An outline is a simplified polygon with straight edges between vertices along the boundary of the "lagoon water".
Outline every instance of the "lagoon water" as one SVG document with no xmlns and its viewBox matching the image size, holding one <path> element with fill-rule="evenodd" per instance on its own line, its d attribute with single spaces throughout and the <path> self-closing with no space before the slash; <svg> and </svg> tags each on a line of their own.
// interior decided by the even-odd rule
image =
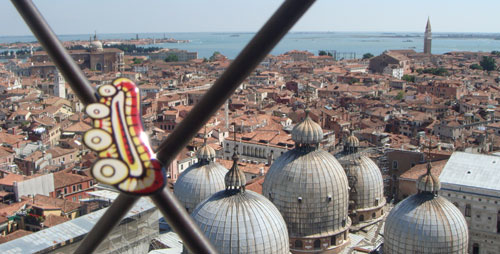
<svg viewBox="0 0 500 254">
<path fill-rule="evenodd" d="M 360 32 L 293 32 L 286 35 L 284 39 L 274 48 L 271 54 L 275 55 L 284 53 L 292 49 L 305 50 L 317 54 L 319 50 L 335 50 L 339 52 L 354 52 L 358 58 L 365 53 L 379 54 L 386 50 L 393 49 L 413 49 L 418 52 L 423 51 L 423 33 L 408 33 L 404 32 L 390 33 Z M 145 46 L 151 46 L 183 49 L 197 52 L 200 58 L 212 56 L 213 52 L 218 51 L 233 60 L 254 35 L 253 33 L 139 33 L 139 38 L 172 38 L 180 40 L 190 40 L 190 43 L 164 43 Z M 432 52 L 436 54 L 440 54 L 452 51 L 477 51 L 490 52 L 494 50 L 500 50 L 500 34 L 479 34 L 433 33 Z M 0 36 L 0 43 L 36 41 L 33 36 Z M 128 39 L 135 38 L 136 34 L 99 34 L 99 39 L 111 40 L 116 39 Z M 72 40 L 88 40 L 90 35 L 62 35 L 58 37 L 63 41 Z"/>
</svg>

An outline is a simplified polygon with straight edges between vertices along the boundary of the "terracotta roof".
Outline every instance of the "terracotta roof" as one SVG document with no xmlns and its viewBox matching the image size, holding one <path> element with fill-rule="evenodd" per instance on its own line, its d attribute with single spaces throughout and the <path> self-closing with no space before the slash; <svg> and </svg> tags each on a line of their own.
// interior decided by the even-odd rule
<svg viewBox="0 0 500 254">
<path fill-rule="evenodd" d="M 47 196 L 39 194 L 37 194 L 34 198 L 29 200 L 29 203 L 34 206 L 41 207 L 39 208 L 54 209 L 61 209 L 63 213 L 67 213 L 76 210 L 82 206 L 79 203 L 70 201 L 64 199 L 54 198 Z"/>
<path fill-rule="evenodd" d="M 262 186 L 265 179 L 266 178 L 262 176 L 257 178 L 256 177 L 255 181 L 254 181 L 249 184 L 245 186 L 246 190 L 250 190 L 255 192 L 259 194 L 262 194 Z"/>
<path fill-rule="evenodd" d="M 427 169 L 427 163 L 421 163 L 423 164 L 418 164 L 415 166 L 411 168 L 400 176 L 400 178 L 402 178 L 416 180 L 422 175 L 426 173 Z M 435 176 L 439 176 L 441 173 L 448 160 L 442 160 L 433 162 L 432 163 L 431 173 Z"/>
<path fill-rule="evenodd" d="M 13 182 L 20 182 L 24 180 L 26 178 L 22 175 L 20 175 L 12 173 L 10 174 L 9 174 L 3 178 L 0 179 L 0 185 L 12 186 L 13 184 Z"/>
<path fill-rule="evenodd" d="M 8 242 L 15 239 L 20 238 L 27 235 L 31 234 L 32 232 L 20 229 L 18 230 L 13 232 L 5 236 L 0 237 L 0 244 L 3 243 Z"/>
<path fill-rule="evenodd" d="M 91 126 L 86 123 L 82 121 L 79 121 L 65 129 L 64 130 L 64 131 L 71 132 L 84 132 L 92 128 Z"/>
<path fill-rule="evenodd" d="M 50 227 L 66 222 L 70 220 L 69 218 L 62 216 L 58 216 L 53 214 L 49 214 L 51 215 L 46 216 L 46 218 L 44 222 L 43 221 L 44 226 L 49 227 Z"/>
<path fill-rule="evenodd" d="M 79 175 L 77 174 L 62 172 L 57 172 L 53 174 L 54 178 L 54 186 L 56 189 L 82 182 L 87 181 L 92 179 L 91 177 Z"/>
</svg>

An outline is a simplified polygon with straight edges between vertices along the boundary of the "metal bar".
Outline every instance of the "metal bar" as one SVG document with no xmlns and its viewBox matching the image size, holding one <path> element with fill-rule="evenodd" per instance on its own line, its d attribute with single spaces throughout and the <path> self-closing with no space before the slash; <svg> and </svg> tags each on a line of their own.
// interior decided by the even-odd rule
<svg viewBox="0 0 500 254">
<path fill-rule="evenodd" d="M 175 157 L 189 141 L 230 96 L 240 84 L 273 48 L 316 0 L 286 0 L 242 51 L 223 74 L 195 106 L 186 117 L 174 130 L 160 146 L 156 157 L 165 165 L 169 165 Z M 170 190 L 165 190 L 160 193 L 153 195 L 152 198 L 170 225 L 183 241 L 186 247 L 193 253 L 214 253 L 213 248 L 193 222 L 191 218 Z"/>
<path fill-rule="evenodd" d="M 86 105 L 97 102 L 94 90 L 81 70 L 76 64 L 73 59 L 68 53 L 48 24 L 31 0 L 12 0 L 12 2 L 42 46 L 65 78 L 78 98 Z M 97 248 L 107 235 L 122 219 L 139 198 L 121 194 L 113 203 L 104 214 L 82 242 L 76 253 L 90 253 Z"/>
<path fill-rule="evenodd" d="M 84 74 L 71 57 L 34 4 L 31 0 L 11 0 L 11 1 L 23 18 L 26 23 L 53 61 L 82 103 L 86 105 L 97 101 L 94 90 L 87 79 Z"/>
<path fill-rule="evenodd" d="M 100 244 L 101 242 L 105 240 L 107 236 L 113 229 L 123 218 L 126 214 L 134 205 L 139 199 L 139 197 L 122 194 L 120 194 L 113 202 L 111 206 L 108 209 L 98 221 L 87 235 L 78 247 L 75 253 L 80 254 L 86 254 L 94 252 Z"/>
<path fill-rule="evenodd" d="M 156 194 L 151 197 L 154 202 L 164 216 L 165 219 L 183 241 L 184 245 L 189 249 L 190 253 L 205 253 L 209 254 L 214 253 L 218 253 L 217 251 L 208 240 L 190 216 L 185 209 L 170 191 L 166 189 Z"/>
<path fill-rule="evenodd" d="M 174 130 L 160 146 L 156 157 L 166 165 L 169 165 L 173 159 L 185 146 L 209 119 L 232 94 L 240 84 L 255 68 L 306 11 L 316 0 L 286 0 L 253 38 L 228 68 L 189 113 L 186 117 Z"/>
<path fill-rule="evenodd" d="M 187 143 L 229 97 L 239 85 L 281 39 L 296 22 L 316 0 L 287 0 L 281 6 L 249 43 L 219 79 L 182 122 L 159 148 L 158 157 L 165 165 L 169 165 L 173 159 Z M 32 30 L 70 84 L 83 103 L 88 104 L 95 101 L 94 92 L 88 84 L 83 74 L 65 51 L 55 35 L 30 0 L 11 0 Z M 211 245 L 194 223 L 190 217 L 170 191 L 166 190 L 152 196 L 154 200 L 167 220 L 183 240 L 187 248 L 194 253 L 216 253 Z M 100 220 L 96 229 L 91 231 L 87 236 L 90 240 L 85 239 L 82 244 L 87 243 L 95 249 L 98 245 L 96 237 L 102 233 L 106 235 L 119 221 L 117 215 L 117 209 L 130 208 L 133 203 L 133 198 L 121 194 L 118 198 L 106 212 Z M 120 200 L 132 199 L 128 203 L 116 202 Z"/>
</svg>

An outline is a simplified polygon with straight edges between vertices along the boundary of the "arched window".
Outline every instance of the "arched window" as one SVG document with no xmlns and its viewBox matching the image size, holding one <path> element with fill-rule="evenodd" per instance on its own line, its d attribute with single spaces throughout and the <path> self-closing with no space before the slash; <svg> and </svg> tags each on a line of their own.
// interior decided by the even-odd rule
<svg viewBox="0 0 500 254">
<path fill-rule="evenodd" d="M 376 213 L 374 213 L 376 212 L 372 213 L 372 218 L 375 218 L 376 217 Z"/>
<path fill-rule="evenodd" d="M 314 249 L 320 249 L 321 247 L 321 241 L 318 239 L 314 241 Z"/>
<path fill-rule="evenodd" d="M 479 254 L 479 245 L 478 243 L 474 243 L 473 246 L 472 250 L 472 254 Z"/>
<path fill-rule="evenodd" d="M 97 71 L 101 71 L 102 69 L 102 65 L 99 63 L 96 64 L 96 69 Z"/>
<path fill-rule="evenodd" d="M 295 240 L 295 248 L 303 248 L 303 244 L 301 240 Z"/>
<path fill-rule="evenodd" d="M 360 223 L 361 222 L 364 221 L 364 215 L 360 215 L 359 218 Z"/>
</svg>

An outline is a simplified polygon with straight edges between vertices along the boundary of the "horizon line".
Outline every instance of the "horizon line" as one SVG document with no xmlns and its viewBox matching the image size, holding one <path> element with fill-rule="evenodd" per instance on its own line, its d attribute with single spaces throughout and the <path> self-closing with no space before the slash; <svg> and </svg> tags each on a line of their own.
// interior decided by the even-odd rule
<svg viewBox="0 0 500 254">
<path fill-rule="evenodd" d="M 191 33 L 238 33 L 255 34 L 259 31 L 213 31 L 197 32 L 191 31 L 193 32 L 114 32 L 106 33 L 108 32 L 101 33 L 97 33 L 97 35 L 102 34 L 117 34 L 115 35 L 122 34 L 172 34 L 174 33 L 179 34 L 186 33 L 184 34 Z M 307 31 L 294 31 L 288 32 L 292 34 L 295 33 L 419 33 L 423 34 L 426 32 L 412 31 L 359 31 L 351 30 L 353 31 L 344 30 L 334 31 L 336 30 L 328 31 L 317 31 L 311 30 Z M 500 32 L 447 32 L 433 31 L 432 34 L 489 34 L 493 35 L 497 34 L 500 35 Z M 88 35 L 92 35 L 95 33 L 91 32 L 92 33 L 81 33 L 59 34 L 55 34 L 58 36 L 65 36 Z M 24 34 L 22 35 L 0 35 L 0 37 L 27 37 L 29 36 L 36 37 L 32 34 Z"/>
</svg>

